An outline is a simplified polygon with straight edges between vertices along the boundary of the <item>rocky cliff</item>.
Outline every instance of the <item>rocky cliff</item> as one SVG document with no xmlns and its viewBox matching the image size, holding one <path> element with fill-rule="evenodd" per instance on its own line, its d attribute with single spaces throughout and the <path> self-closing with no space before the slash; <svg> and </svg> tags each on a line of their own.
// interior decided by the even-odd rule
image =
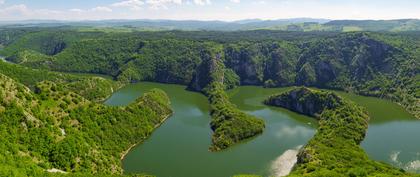
<svg viewBox="0 0 420 177">
<path fill-rule="evenodd" d="M 330 92 L 322 91 L 301 87 L 293 89 L 289 91 L 272 96 L 264 102 L 269 105 L 283 107 L 299 113 L 305 114 L 319 119 L 319 126 L 315 135 L 300 151 L 297 156 L 297 163 L 289 176 L 295 177 L 302 176 L 311 176 L 315 177 L 322 176 L 406 176 L 410 175 L 399 169 L 393 167 L 389 165 L 371 160 L 360 146 L 365 136 L 368 125 L 369 118 L 365 109 Z"/>
<path fill-rule="evenodd" d="M 344 104 L 341 98 L 334 94 L 329 92 L 324 92 L 311 89 L 304 87 L 299 87 L 301 88 L 294 89 L 286 93 L 282 93 L 277 95 L 270 96 L 266 101 L 265 99 L 265 104 L 269 105 L 282 107 L 303 114 L 310 116 L 319 118 L 322 112 L 327 109 L 333 109 L 343 105 Z"/>
<path fill-rule="evenodd" d="M 229 98 L 225 92 L 225 89 L 233 87 L 239 81 L 237 76 L 231 71 L 226 69 L 221 58 L 221 51 L 215 48 L 211 49 L 202 50 L 201 53 L 202 62 L 195 72 L 192 82 L 189 85 L 188 89 L 202 92 L 207 96 L 210 103 L 212 119 L 210 123 L 210 126 L 213 131 L 212 140 L 212 144 L 210 148 L 211 151 L 217 151 L 225 149 L 244 140 L 255 136 L 263 132 L 265 125 L 263 120 L 238 110 L 235 105 L 230 102 Z"/>
</svg>

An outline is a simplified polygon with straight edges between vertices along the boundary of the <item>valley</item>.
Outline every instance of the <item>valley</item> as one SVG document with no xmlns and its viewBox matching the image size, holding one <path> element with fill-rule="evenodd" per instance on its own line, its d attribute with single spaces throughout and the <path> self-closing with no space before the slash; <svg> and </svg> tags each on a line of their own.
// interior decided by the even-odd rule
<svg viewBox="0 0 420 177">
<path fill-rule="evenodd" d="M 22 28 L 0 28 L 1 44 L 0 55 L 5 56 L 0 63 L 1 88 L 0 101 L 0 123 L 3 139 L 1 155 L 0 176 L 17 173 L 21 176 L 59 176 L 64 174 L 47 172 L 51 170 L 77 176 L 144 176 L 148 175 L 186 177 L 191 176 L 233 176 L 243 174 L 266 176 L 300 176 L 340 175 L 347 176 L 419 176 L 419 142 L 414 135 L 419 134 L 420 98 L 419 80 L 420 41 L 419 33 L 361 32 L 303 32 L 266 30 L 244 31 L 121 31 L 111 28 L 106 30 L 84 31 L 74 27 Z M 286 96 L 305 85 L 304 97 Z M 310 105 L 308 110 L 292 106 L 296 103 Z M 321 100 L 307 100 L 306 93 Z M 290 106 L 273 104 L 285 102 Z M 337 156 L 336 162 L 330 154 Z M 291 110 L 273 107 L 280 106 Z"/>
<path fill-rule="evenodd" d="M 125 173 L 145 172 L 159 176 L 214 176 L 233 176 L 239 172 L 264 176 L 275 176 L 283 171 L 276 171 L 276 159 L 281 156 L 287 151 L 303 145 L 313 136 L 318 125 L 314 119 L 294 113 L 282 108 L 267 107 L 262 103 L 264 99 L 275 93 L 286 91 L 291 88 L 266 88 L 251 86 L 242 86 L 228 91 L 229 99 L 241 110 L 253 115 L 263 118 L 267 125 L 264 133 L 246 142 L 236 145 L 229 149 L 216 153 L 209 152 L 207 149 L 210 144 L 209 139 L 211 132 L 208 128 L 210 120 L 208 104 L 205 97 L 199 94 L 185 90 L 185 86 L 151 83 L 146 82 L 126 86 L 115 93 L 104 103 L 108 105 L 126 105 L 142 94 L 153 88 L 158 88 L 164 90 L 170 98 L 175 114 L 157 130 L 142 144 L 132 149 L 123 161 Z M 412 156 L 419 145 L 415 137 L 408 139 L 412 134 L 420 133 L 417 127 L 419 122 L 412 116 L 396 104 L 375 98 L 359 96 L 341 92 L 336 93 L 365 107 L 371 116 L 370 125 L 366 138 L 361 145 L 373 159 L 389 163 L 412 172 L 418 172 L 419 168 L 411 168 L 409 163 L 415 163 L 417 158 Z M 403 132 L 396 134 L 391 133 L 383 134 L 383 132 L 393 132 L 391 130 L 405 128 Z M 401 152 L 397 163 L 391 157 L 396 152 Z"/>
</svg>

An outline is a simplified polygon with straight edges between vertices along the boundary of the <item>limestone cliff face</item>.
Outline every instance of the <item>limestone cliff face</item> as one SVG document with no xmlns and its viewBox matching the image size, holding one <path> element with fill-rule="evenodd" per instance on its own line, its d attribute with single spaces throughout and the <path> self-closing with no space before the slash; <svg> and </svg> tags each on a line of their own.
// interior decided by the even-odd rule
<svg viewBox="0 0 420 177">
<path fill-rule="evenodd" d="M 228 45 L 225 49 L 225 65 L 233 70 L 240 78 L 240 83 L 243 85 L 261 85 L 268 81 L 272 83 L 267 86 L 280 86 L 291 85 L 294 83 L 295 71 L 295 67 L 297 59 L 297 46 L 286 43 L 269 42 L 265 43 L 242 43 L 235 45 Z"/>
<path fill-rule="evenodd" d="M 371 38 L 364 34 L 356 34 L 352 35 L 344 35 L 322 41 L 318 41 L 308 46 L 304 47 L 297 66 L 297 78 L 296 83 L 300 85 L 311 86 L 319 86 L 321 87 L 330 86 L 339 79 L 344 79 L 349 81 L 358 82 L 365 80 L 371 80 L 379 73 L 392 73 L 395 63 L 393 63 L 388 59 L 398 54 L 398 50 L 389 45 Z M 341 85 L 345 85 L 350 84 L 340 80 Z"/>
<path fill-rule="evenodd" d="M 259 58 L 260 54 L 258 50 L 254 48 L 248 47 L 247 48 L 243 47 L 239 48 L 227 47 L 225 50 L 226 63 L 225 61 L 226 66 L 230 68 L 234 71 L 240 76 L 240 80 L 242 85 L 257 85 L 262 83 L 262 71 L 263 69 L 262 62 Z"/>
<path fill-rule="evenodd" d="M 193 78 L 189 84 L 187 88 L 188 90 L 197 91 L 201 91 L 211 83 L 213 79 L 214 78 L 210 77 L 211 75 L 216 73 L 217 68 L 217 62 L 221 60 L 221 58 L 220 54 L 216 54 L 213 56 L 211 52 L 206 50 L 204 50 L 200 52 L 201 63 L 200 64 L 196 69 L 196 70 L 193 75 Z"/>
<path fill-rule="evenodd" d="M 341 98 L 334 94 L 327 92 L 318 91 L 303 87 L 300 88 L 291 90 L 291 91 L 277 95 L 270 96 L 265 102 L 265 104 L 282 107 L 303 114 L 310 116 L 313 116 L 318 118 L 321 113 L 326 109 L 332 109 L 339 106 L 343 104 Z"/>
<path fill-rule="evenodd" d="M 290 43 L 286 44 L 281 44 L 273 42 L 259 43 L 246 43 L 230 44 L 224 47 L 224 62 L 227 68 L 232 69 L 240 78 L 241 85 L 255 85 L 278 86 L 297 85 L 327 87 L 336 87 L 341 88 L 350 86 L 352 81 L 360 84 L 361 81 L 372 80 L 380 73 L 391 73 L 395 72 L 395 61 L 390 59 L 399 54 L 399 51 L 393 47 L 381 41 L 376 40 L 364 33 L 346 34 L 336 36 L 332 38 L 321 39 L 308 42 L 301 44 Z"/>
</svg>

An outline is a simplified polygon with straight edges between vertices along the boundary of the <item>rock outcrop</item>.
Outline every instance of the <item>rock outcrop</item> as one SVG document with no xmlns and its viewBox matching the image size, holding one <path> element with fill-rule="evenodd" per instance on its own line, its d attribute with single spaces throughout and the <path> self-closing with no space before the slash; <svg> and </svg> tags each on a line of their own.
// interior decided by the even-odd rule
<svg viewBox="0 0 420 177">
<path fill-rule="evenodd" d="M 344 104 L 341 98 L 334 94 L 329 92 L 324 92 L 311 89 L 305 87 L 301 87 L 290 91 L 289 92 L 271 96 L 265 101 L 265 104 L 282 107 L 303 114 L 310 116 L 319 118 L 320 114 L 327 109 L 333 109 L 343 105 Z"/>
<path fill-rule="evenodd" d="M 321 91 L 301 87 L 293 89 L 284 93 L 274 95 L 264 102 L 269 105 L 283 107 L 299 113 L 305 114 L 319 119 L 319 128 L 314 136 L 300 151 L 297 156 L 297 162 L 293 170 L 289 176 L 295 177 L 302 176 L 312 176 L 316 177 L 321 176 L 409 176 L 404 171 L 382 163 L 371 160 L 360 146 L 360 144 L 364 138 L 367 130 L 369 117 L 364 109 L 349 101 L 345 100 L 331 92 Z"/>
</svg>

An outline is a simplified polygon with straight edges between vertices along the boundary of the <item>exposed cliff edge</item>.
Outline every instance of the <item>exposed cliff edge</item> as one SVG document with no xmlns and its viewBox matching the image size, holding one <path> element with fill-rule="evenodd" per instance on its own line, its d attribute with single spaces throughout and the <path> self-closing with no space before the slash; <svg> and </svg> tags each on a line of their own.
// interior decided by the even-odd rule
<svg viewBox="0 0 420 177">
<path fill-rule="evenodd" d="M 285 94 L 274 95 L 269 97 L 265 102 L 265 104 L 275 106 L 286 108 L 299 113 L 314 117 L 319 118 L 322 112 L 327 109 L 334 109 L 344 104 L 341 98 L 335 94 L 328 92 L 321 92 L 302 87 L 303 88 L 293 90 Z"/>
<path fill-rule="evenodd" d="M 420 93 L 418 84 L 420 80 L 419 74 L 420 44 L 418 34 L 358 32 L 344 33 L 279 33 L 275 31 L 242 31 L 237 33 L 215 32 L 181 32 L 177 31 L 165 32 L 151 32 L 144 35 L 137 33 L 118 33 L 102 34 L 98 33 L 86 34 L 76 31 L 62 29 L 52 30 L 28 31 L 14 36 L 0 52 L 6 59 L 25 66 L 68 72 L 106 74 L 124 83 L 143 81 L 150 81 L 188 85 L 191 82 L 190 89 L 201 91 L 209 81 L 204 76 L 206 67 L 199 69 L 199 64 L 205 62 L 200 57 L 200 50 L 209 46 L 217 48 L 225 66 L 224 86 L 228 87 L 232 85 L 263 85 L 267 87 L 292 86 L 307 86 L 330 89 L 336 89 L 363 95 L 374 96 L 391 100 L 401 105 L 418 118 L 420 118 Z M 196 77 L 192 79 L 195 71 Z"/>
<path fill-rule="evenodd" d="M 289 176 L 379 176 L 411 176 L 402 170 L 383 163 L 371 160 L 359 145 L 364 138 L 367 130 L 369 117 L 363 108 L 330 92 L 316 90 L 303 87 L 299 87 L 286 92 L 269 97 L 265 102 L 265 104 L 287 108 L 296 112 L 308 115 L 319 119 L 319 127 L 316 134 L 298 154 L 298 158 L 297 163 Z"/>
<path fill-rule="evenodd" d="M 213 131 L 212 140 L 212 144 L 210 148 L 211 151 L 217 151 L 225 149 L 244 140 L 255 136 L 263 132 L 265 126 L 264 121 L 251 115 L 245 113 L 237 109 L 235 105 L 230 102 L 225 90 L 228 88 L 233 87 L 235 77 L 230 76 L 228 75 L 234 73 L 226 70 L 221 58 L 220 52 L 216 49 L 202 49 L 201 54 L 202 62 L 195 73 L 193 78 L 194 78 L 189 86 L 189 89 L 202 92 L 207 96 L 210 103 L 212 119 L 210 125 Z"/>
</svg>

